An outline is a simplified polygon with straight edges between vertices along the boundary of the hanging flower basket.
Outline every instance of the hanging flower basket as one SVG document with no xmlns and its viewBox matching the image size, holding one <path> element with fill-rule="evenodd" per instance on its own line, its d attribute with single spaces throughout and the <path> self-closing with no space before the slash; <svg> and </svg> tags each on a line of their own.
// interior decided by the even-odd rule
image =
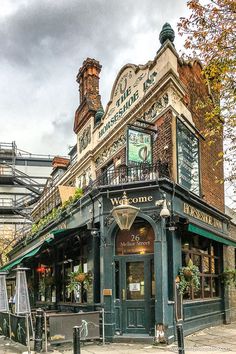
<svg viewBox="0 0 236 354">
<path fill-rule="evenodd" d="M 78 270 L 69 274 L 69 279 L 70 277 L 69 283 L 67 286 L 69 293 L 78 289 L 78 285 L 80 284 L 84 286 L 83 287 L 85 290 L 91 283 L 92 285 L 92 278 L 93 280 L 92 272 L 90 271 L 86 273 L 85 274 L 82 270 L 82 266 L 80 265 L 79 264 Z"/>
<path fill-rule="evenodd" d="M 193 275 L 193 271 L 187 267 L 184 267 L 182 270 L 183 273 L 185 278 L 190 281 L 191 280 Z"/>
<path fill-rule="evenodd" d="M 198 290 L 200 287 L 200 273 L 199 268 L 195 265 L 193 263 L 191 259 L 190 259 L 187 266 L 180 268 L 179 272 L 179 276 L 180 280 L 179 285 L 180 293 L 183 294 L 189 292 L 191 288 L 194 288 L 194 290 Z"/>
<path fill-rule="evenodd" d="M 80 273 L 76 275 L 75 276 L 74 278 L 77 282 L 82 283 L 85 281 L 86 277 L 86 273 Z"/>
</svg>

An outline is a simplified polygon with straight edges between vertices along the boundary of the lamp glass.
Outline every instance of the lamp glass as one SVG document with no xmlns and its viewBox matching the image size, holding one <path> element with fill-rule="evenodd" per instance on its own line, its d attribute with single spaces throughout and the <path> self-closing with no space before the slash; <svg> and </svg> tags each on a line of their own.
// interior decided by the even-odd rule
<svg viewBox="0 0 236 354">
<path fill-rule="evenodd" d="M 136 207 L 129 205 L 121 205 L 114 208 L 113 209 L 111 213 L 121 230 L 130 230 L 131 227 L 140 209 Z"/>
</svg>

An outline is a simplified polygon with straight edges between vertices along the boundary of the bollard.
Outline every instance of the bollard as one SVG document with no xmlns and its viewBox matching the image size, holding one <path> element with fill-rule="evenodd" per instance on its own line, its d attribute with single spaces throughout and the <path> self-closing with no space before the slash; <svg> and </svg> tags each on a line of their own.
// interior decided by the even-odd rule
<svg viewBox="0 0 236 354">
<path fill-rule="evenodd" d="M 182 323 L 177 323 L 176 326 L 177 334 L 178 350 L 178 354 L 185 354 L 184 343 L 183 328 Z"/>
<path fill-rule="evenodd" d="M 74 330 L 73 333 L 73 354 L 80 354 L 80 330 L 79 326 L 76 326 L 72 329 Z"/>
<path fill-rule="evenodd" d="M 36 317 L 35 332 L 35 336 L 34 349 L 36 353 L 38 353 L 42 351 L 42 343 L 43 325 L 43 310 L 41 309 L 37 309 L 36 312 Z"/>
</svg>

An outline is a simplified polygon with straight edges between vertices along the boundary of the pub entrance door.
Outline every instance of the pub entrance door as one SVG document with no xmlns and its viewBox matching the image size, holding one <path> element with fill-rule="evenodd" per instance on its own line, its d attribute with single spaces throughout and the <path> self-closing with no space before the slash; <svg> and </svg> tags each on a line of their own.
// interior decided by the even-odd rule
<svg viewBox="0 0 236 354">
<path fill-rule="evenodd" d="M 115 258 L 116 276 L 118 284 L 116 284 L 118 294 L 116 300 L 116 315 L 120 318 L 117 318 L 118 329 L 121 334 L 126 333 L 152 334 L 152 330 L 154 326 L 154 315 L 155 311 L 154 308 L 155 304 L 154 299 L 154 276 L 153 255 L 149 255 L 145 256 L 141 255 L 119 257 Z"/>
<path fill-rule="evenodd" d="M 119 231 L 116 238 L 116 254 L 114 258 L 115 270 L 115 304 L 116 334 L 146 334 L 153 335 L 154 330 L 155 298 L 154 260 L 153 250 L 154 240 L 154 234 L 150 225 L 142 221 L 134 225 L 130 231 Z"/>
</svg>

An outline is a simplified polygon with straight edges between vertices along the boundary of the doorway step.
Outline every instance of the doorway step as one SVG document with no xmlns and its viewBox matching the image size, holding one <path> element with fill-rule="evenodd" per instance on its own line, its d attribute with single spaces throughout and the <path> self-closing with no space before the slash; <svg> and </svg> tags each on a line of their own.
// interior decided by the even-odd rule
<svg viewBox="0 0 236 354">
<path fill-rule="evenodd" d="M 121 335 L 115 335 L 113 338 L 113 342 L 118 343 L 143 343 L 152 344 L 154 341 L 154 337 L 147 334 L 125 334 Z"/>
</svg>

